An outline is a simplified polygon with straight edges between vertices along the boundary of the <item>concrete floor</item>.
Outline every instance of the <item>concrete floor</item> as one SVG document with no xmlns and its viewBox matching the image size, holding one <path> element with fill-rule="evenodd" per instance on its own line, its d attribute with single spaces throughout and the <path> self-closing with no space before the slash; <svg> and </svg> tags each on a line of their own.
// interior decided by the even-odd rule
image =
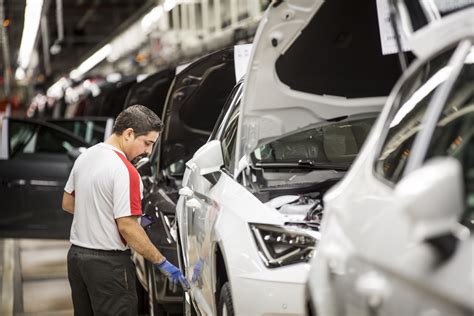
<svg viewBox="0 0 474 316">
<path fill-rule="evenodd" d="M 44 316 L 48 315 L 61 316 L 73 315 L 70 289 L 67 277 L 66 255 L 70 245 L 68 241 L 57 240 L 3 239 L 0 243 L 0 271 L 1 285 L 0 296 L 1 300 L 0 315 L 23 315 L 28 316 L 33 315 Z"/>
</svg>

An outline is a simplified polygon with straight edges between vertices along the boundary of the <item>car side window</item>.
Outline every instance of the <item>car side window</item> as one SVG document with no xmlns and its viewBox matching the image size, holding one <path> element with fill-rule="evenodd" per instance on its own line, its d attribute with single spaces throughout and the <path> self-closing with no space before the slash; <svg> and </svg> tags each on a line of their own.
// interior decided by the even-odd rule
<svg viewBox="0 0 474 316">
<path fill-rule="evenodd" d="M 66 154 L 68 150 L 83 146 L 83 144 L 77 140 L 69 136 L 49 127 L 29 122 L 19 122 L 11 121 L 9 126 L 10 144 L 10 156 L 14 158 L 22 154 L 35 154 L 39 153 L 60 154 Z"/>
<path fill-rule="evenodd" d="M 466 61 L 445 105 L 431 139 L 428 151 L 426 155 L 425 160 L 440 156 L 450 156 L 456 158 L 460 162 L 463 169 L 463 175 L 465 194 L 465 213 L 461 220 L 462 224 L 474 232 L 474 86 L 474 64 Z"/>
<path fill-rule="evenodd" d="M 234 159 L 235 153 L 238 123 L 239 119 L 240 107 L 240 102 L 233 110 L 230 115 L 229 119 L 224 127 L 221 139 L 222 150 L 223 154 L 224 166 L 228 171 L 232 172 L 234 171 L 235 163 Z"/>
<path fill-rule="evenodd" d="M 211 134 L 210 140 L 214 140 L 218 138 L 222 134 L 222 130 L 223 126 L 227 123 L 228 119 L 229 109 L 235 106 L 236 103 L 240 102 L 241 94 L 243 83 L 239 81 L 233 89 L 229 95 L 219 117 Z"/>
<path fill-rule="evenodd" d="M 18 152 L 31 151 L 31 148 L 24 148 L 31 142 L 34 137 L 36 133 L 37 126 L 33 124 L 28 123 L 24 122 L 19 122 L 9 121 L 9 152 L 11 157 L 14 157 Z"/>
<path fill-rule="evenodd" d="M 48 121 L 51 123 L 67 130 L 71 132 L 75 135 L 84 139 L 84 140 L 92 145 L 101 142 L 104 138 L 105 129 L 106 125 L 106 121 L 54 121 Z"/>
<path fill-rule="evenodd" d="M 384 128 L 385 134 L 380 137 L 384 140 L 375 163 L 375 173 L 391 183 L 396 183 L 401 179 L 415 139 L 418 132 L 422 127 L 422 122 L 424 115 L 436 88 L 440 86 L 447 78 L 450 70 L 446 67 L 453 53 L 455 48 L 453 47 L 436 56 L 427 62 L 410 76 L 401 87 L 394 99 L 391 112 Z"/>
</svg>

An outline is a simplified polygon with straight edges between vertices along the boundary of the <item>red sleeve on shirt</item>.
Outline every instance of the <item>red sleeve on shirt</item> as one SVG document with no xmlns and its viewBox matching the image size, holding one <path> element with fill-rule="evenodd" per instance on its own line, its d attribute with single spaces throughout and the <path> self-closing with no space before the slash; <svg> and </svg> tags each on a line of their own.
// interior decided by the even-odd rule
<svg viewBox="0 0 474 316">
<path fill-rule="evenodd" d="M 124 163 L 127 168 L 129 176 L 130 199 L 129 197 L 130 205 L 131 215 L 142 215 L 141 202 L 140 181 L 140 177 L 138 172 L 134 166 L 120 153 L 115 151 L 120 158 Z"/>
</svg>

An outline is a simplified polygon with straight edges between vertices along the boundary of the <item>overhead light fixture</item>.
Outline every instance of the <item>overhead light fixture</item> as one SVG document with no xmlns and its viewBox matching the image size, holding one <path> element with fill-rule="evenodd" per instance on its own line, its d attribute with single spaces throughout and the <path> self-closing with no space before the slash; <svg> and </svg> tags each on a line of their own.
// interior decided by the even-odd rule
<svg viewBox="0 0 474 316">
<path fill-rule="evenodd" d="M 90 70 L 102 61 L 109 56 L 112 51 L 112 44 L 108 44 L 103 47 L 97 51 L 91 56 L 87 59 L 78 67 L 72 71 L 71 70 L 70 77 L 73 79 L 77 79 L 79 78 Z"/>
<path fill-rule="evenodd" d="M 21 67 L 24 71 L 28 68 L 35 44 L 39 28 L 42 11 L 43 4 L 43 0 L 27 0 L 25 10 L 24 20 L 24 24 L 21 41 L 18 60 L 19 67 Z"/>
<path fill-rule="evenodd" d="M 19 67 L 18 67 L 15 72 L 15 78 L 17 81 L 21 81 L 25 79 L 26 75 L 26 74 L 23 68 Z"/>
<path fill-rule="evenodd" d="M 163 6 L 164 10 L 168 12 L 170 11 L 176 6 L 177 2 L 176 0 L 165 0 Z"/>
<path fill-rule="evenodd" d="M 70 85 L 68 81 L 65 77 L 61 77 L 59 80 L 47 89 L 47 96 L 50 97 L 59 99 L 60 98 L 64 95 L 64 89 Z"/>
<path fill-rule="evenodd" d="M 157 23 L 162 16 L 163 14 L 163 6 L 159 5 L 154 8 L 142 18 L 141 22 L 141 26 L 144 32 L 149 33 L 152 29 L 153 25 Z"/>
</svg>

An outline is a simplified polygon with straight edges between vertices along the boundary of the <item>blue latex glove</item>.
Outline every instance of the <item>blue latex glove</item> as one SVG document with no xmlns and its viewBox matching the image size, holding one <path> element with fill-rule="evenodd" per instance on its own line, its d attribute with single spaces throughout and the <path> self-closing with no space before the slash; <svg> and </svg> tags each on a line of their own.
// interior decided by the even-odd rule
<svg viewBox="0 0 474 316">
<path fill-rule="evenodd" d="M 190 288 L 190 286 L 186 279 L 180 270 L 175 266 L 167 260 L 165 259 L 162 263 L 158 264 L 154 264 L 155 268 L 157 269 L 168 278 L 169 282 L 170 289 L 175 293 L 179 284 L 182 287 L 184 291 L 188 291 Z"/>
<path fill-rule="evenodd" d="M 194 266 L 193 270 L 192 283 L 202 282 L 201 281 L 201 274 L 204 262 L 203 259 L 200 258 L 196 263 Z"/>
</svg>

